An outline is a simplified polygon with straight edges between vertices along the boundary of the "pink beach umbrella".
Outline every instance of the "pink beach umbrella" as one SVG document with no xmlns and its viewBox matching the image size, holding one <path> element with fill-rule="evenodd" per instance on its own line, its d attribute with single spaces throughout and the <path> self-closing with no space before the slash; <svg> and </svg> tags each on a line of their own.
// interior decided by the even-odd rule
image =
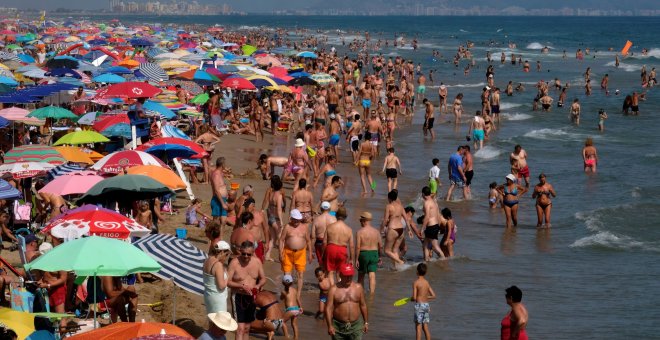
<svg viewBox="0 0 660 340">
<path fill-rule="evenodd" d="M 87 192 L 92 187 L 105 178 L 101 176 L 94 171 L 81 171 L 66 174 L 58 177 L 42 188 L 39 192 L 43 192 L 50 193 L 62 196 L 66 195 L 83 194 Z"/>
</svg>

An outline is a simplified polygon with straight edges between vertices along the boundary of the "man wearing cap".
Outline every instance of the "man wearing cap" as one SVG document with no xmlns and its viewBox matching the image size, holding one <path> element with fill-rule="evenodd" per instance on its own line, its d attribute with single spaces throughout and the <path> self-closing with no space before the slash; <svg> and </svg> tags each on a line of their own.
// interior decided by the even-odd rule
<svg viewBox="0 0 660 340">
<path fill-rule="evenodd" d="M 327 226 L 323 241 L 324 247 L 324 259 L 325 267 L 328 272 L 330 280 L 333 284 L 335 280 L 334 274 L 343 264 L 355 262 L 353 233 L 351 228 L 343 221 L 347 218 L 346 210 L 343 206 L 338 209 L 336 214 L 337 222 L 331 224 Z"/>
<path fill-rule="evenodd" d="M 225 311 L 219 311 L 221 312 L 207 314 L 209 321 L 209 329 L 203 333 L 201 335 L 197 340 L 226 340 L 225 334 L 228 332 L 232 332 L 237 330 L 238 326 L 237 322 L 231 317 L 231 314 Z"/>
<path fill-rule="evenodd" d="M 328 293 L 328 299 L 325 312 L 326 322 L 328 329 L 328 333 L 334 340 L 345 339 L 358 340 L 362 338 L 362 334 L 368 332 L 368 311 L 362 285 L 352 281 L 355 270 L 351 264 L 344 264 L 339 268 L 340 280 L 336 285 L 331 287 Z M 363 320 L 360 320 L 360 313 Z"/>
<path fill-rule="evenodd" d="M 296 209 L 292 209 L 290 213 L 290 219 L 288 224 L 284 226 L 279 241 L 280 259 L 282 271 L 286 274 L 292 274 L 294 267 L 297 273 L 298 289 L 299 298 L 302 291 L 303 285 L 303 275 L 305 271 L 307 262 L 311 263 L 312 257 L 311 239 L 306 225 L 302 223 L 303 217 L 300 211 Z"/>
<path fill-rule="evenodd" d="M 331 153 L 337 158 L 339 154 L 339 149 L 338 145 L 340 141 L 341 128 L 341 124 L 340 124 L 334 111 L 331 111 L 329 116 L 330 120 L 329 134 L 330 134 L 329 142 Z"/>
<path fill-rule="evenodd" d="M 311 233 L 312 243 L 314 246 L 315 255 L 319 265 L 323 265 L 323 241 L 325 236 L 325 232 L 328 225 L 332 223 L 336 222 L 336 218 L 332 215 L 330 213 L 331 204 L 327 201 L 323 201 L 320 206 L 321 210 L 321 214 L 313 221 Z"/>
<path fill-rule="evenodd" d="M 369 286 L 371 294 L 375 293 L 376 285 L 376 272 L 380 261 L 381 239 L 379 231 L 371 225 L 372 217 L 372 213 L 364 211 L 360 216 L 361 229 L 356 234 L 356 247 L 355 251 L 358 255 L 358 259 L 356 263 L 359 272 L 358 277 L 358 283 L 364 287 L 364 276 L 368 273 L 369 279 Z"/>
<path fill-rule="evenodd" d="M 239 255 L 230 262 L 227 275 L 228 279 L 227 285 L 231 288 L 234 295 L 233 302 L 234 309 L 238 323 L 238 328 L 236 336 L 236 340 L 249 340 L 250 325 L 255 319 L 256 303 L 255 305 L 254 297 L 266 282 L 262 262 L 257 259 L 254 255 L 254 242 L 246 241 L 240 245 L 239 251 Z"/>
<path fill-rule="evenodd" d="M 236 199 L 235 208 L 234 206 L 236 216 L 240 216 L 243 211 L 245 211 L 244 207 L 244 202 L 249 198 L 253 197 L 253 187 L 249 184 L 243 187 L 243 194 Z"/>
</svg>

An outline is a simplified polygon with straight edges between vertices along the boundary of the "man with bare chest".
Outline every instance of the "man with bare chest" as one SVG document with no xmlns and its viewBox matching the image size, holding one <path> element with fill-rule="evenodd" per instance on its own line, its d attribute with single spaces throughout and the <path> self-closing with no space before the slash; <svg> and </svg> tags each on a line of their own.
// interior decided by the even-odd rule
<svg viewBox="0 0 660 340">
<path fill-rule="evenodd" d="M 229 265 L 227 276 L 229 278 L 227 285 L 231 288 L 234 295 L 234 308 L 238 324 L 238 328 L 236 334 L 236 340 L 249 340 L 250 325 L 255 319 L 255 314 L 256 306 L 254 298 L 258 293 L 266 282 L 262 263 L 258 259 L 254 257 L 254 244 L 249 241 L 245 241 L 240 246 L 240 255 L 232 260 Z"/>
<path fill-rule="evenodd" d="M 303 283 L 303 276 L 308 262 L 311 263 L 312 256 L 311 241 L 307 226 L 302 223 L 303 217 L 300 211 L 296 209 L 292 209 L 290 213 L 290 218 L 289 222 L 282 230 L 279 240 L 280 259 L 282 271 L 285 275 L 293 272 L 294 266 L 297 273 L 298 289 L 298 294 L 302 293 Z"/>
<path fill-rule="evenodd" d="M 344 339 L 358 340 L 362 338 L 362 334 L 368 332 L 368 311 L 362 285 L 352 281 L 355 271 L 351 264 L 343 264 L 339 270 L 341 280 L 336 285 L 331 287 L 328 293 L 328 299 L 325 312 L 327 325 L 329 334 L 333 340 Z M 363 320 L 359 320 L 361 315 Z"/>
<path fill-rule="evenodd" d="M 335 281 L 334 273 L 343 265 L 347 263 L 354 263 L 355 259 L 354 248 L 354 242 L 352 229 L 344 222 L 347 216 L 345 207 L 340 207 L 336 213 L 337 222 L 331 224 L 327 226 L 323 241 L 324 247 L 324 257 L 325 267 L 327 271 L 331 282 L 334 283 Z"/>
<path fill-rule="evenodd" d="M 315 255 L 319 265 L 323 265 L 323 241 L 325 236 L 325 232 L 328 225 L 332 223 L 336 222 L 336 218 L 330 214 L 331 203 L 327 201 L 323 201 L 320 206 L 321 210 L 321 214 L 313 221 L 311 234 L 312 242 L 314 246 Z"/>
</svg>

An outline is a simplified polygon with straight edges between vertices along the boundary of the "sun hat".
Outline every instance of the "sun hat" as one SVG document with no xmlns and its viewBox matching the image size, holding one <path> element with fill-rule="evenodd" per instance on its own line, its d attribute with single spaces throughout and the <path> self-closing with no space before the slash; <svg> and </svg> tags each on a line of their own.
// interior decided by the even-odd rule
<svg viewBox="0 0 660 340">
<path fill-rule="evenodd" d="M 372 220 L 372 214 L 369 212 L 365 212 L 367 211 L 363 212 L 360 216 L 360 219 L 368 220 Z"/>
<path fill-rule="evenodd" d="M 512 174 L 509 174 L 505 176 L 505 178 L 510 180 L 514 182 L 516 181 L 516 177 Z"/>
<path fill-rule="evenodd" d="M 295 143 L 295 147 L 303 147 L 305 145 L 304 141 L 300 138 L 298 138 Z"/>
<path fill-rule="evenodd" d="M 298 220 L 302 220 L 303 218 L 302 214 L 301 213 L 298 209 L 294 209 L 290 211 L 290 218 L 293 219 Z"/>
<path fill-rule="evenodd" d="M 231 314 L 225 311 L 219 311 L 221 312 L 207 314 L 208 319 L 219 328 L 228 331 L 235 331 L 238 327 L 237 322 L 232 318 Z"/>
</svg>

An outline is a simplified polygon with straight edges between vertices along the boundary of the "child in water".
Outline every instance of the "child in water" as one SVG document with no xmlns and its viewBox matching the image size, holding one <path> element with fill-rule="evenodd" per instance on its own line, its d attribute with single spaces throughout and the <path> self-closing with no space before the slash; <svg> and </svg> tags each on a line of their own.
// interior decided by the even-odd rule
<svg viewBox="0 0 660 340">
<path fill-rule="evenodd" d="M 489 194 L 488 198 L 489 202 L 489 208 L 493 209 L 497 207 L 501 201 L 501 197 L 499 193 L 496 188 L 497 188 L 497 184 L 496 182 L 492 182 L 489 186 Z"/>
<path fill-rule="evenodd" d="M 427 270 L 427 265 L 424 263 L 420 263 L 417 267 L 417 271 L 418 279 L 413 284 L 413 292 L 411 300 L 415 302 L 414 307 L 414 319 L 416 330 L 416 339 L 422 339 L 422 332 L 423 332 L 427 340 L 431 340 L 431 335 L 428 326 L 430 319 L 430 306 L 428 302 L 430 300 L 435 299 L 436 296 L 432 288 L 429 283 L 425 278 Z"/>
<path fill-rule="evenodd" d="M 599 117 L 598 130 L 602 132 L 604 131 L 604 121 L 608 118 L 607 113 L 603 110 L 605 109 L 600 109 L 599 112 Z"/>
<path fill-rule="evenodd" d="M 319 283 L 319 309 L 316 314 L 315 318 L 323 320 L 325 307 L 327 302 L 328 292 L 332 285 L 325 270 L 321 267 L 317 267 L 315 270 L 315 275 Z"/>
<path fill-rule="evenodd" d="M 284 300 L 286 309 L 285 310 L 285 320 L 290 318 L 291 323 L 294 333 L 294 340 L 297 340 L 299 337 L 299 332 L 297 320 L 297 317 L 303 313 L 300 300 L 296 288 L 291 287 L 294 281 L 292 275 L 287 274 L 282 277 L 282 282 L 284 286 L 284 289 L 281 294 L 281 299 Z"/>
</svg>

